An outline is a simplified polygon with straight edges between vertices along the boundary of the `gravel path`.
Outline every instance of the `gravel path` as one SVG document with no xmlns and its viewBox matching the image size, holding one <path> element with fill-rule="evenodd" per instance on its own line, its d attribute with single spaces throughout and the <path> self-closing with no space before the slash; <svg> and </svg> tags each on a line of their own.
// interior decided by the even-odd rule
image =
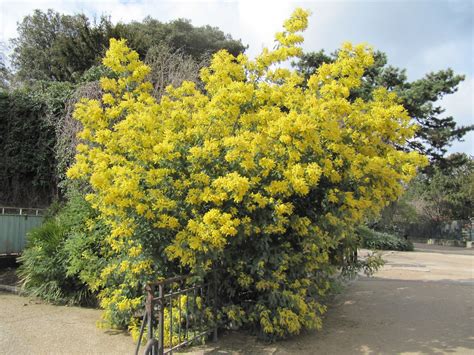
<svg viewBox="0 0 474 355">
<path fill-rule="evenodd" d="M 335 299 L 327 314 L 322 331 L 309 332 L 293 339 L 272 344 L 265 344 L 241 333 L 226 333 L 217 343 L 191 349 L 193 354 L 414 354 L 474 354 L 474 256 L 470 253 L 459 253 L 445 249 L 441 252 L 434 251 L 406 252 L 386 252 L 383 257 L 387 262 L 383 269 L 373 278 L 362 277 L 351 285 Z M 0 354 L 133 354 L 134 346 L 130 337 L 122 333 L 97 329 L 96 322 L 100 316 L 100 311 L 91 309 L 45 305 L 34 300 L 6 293 L 0 293 Z"/>
</svg>

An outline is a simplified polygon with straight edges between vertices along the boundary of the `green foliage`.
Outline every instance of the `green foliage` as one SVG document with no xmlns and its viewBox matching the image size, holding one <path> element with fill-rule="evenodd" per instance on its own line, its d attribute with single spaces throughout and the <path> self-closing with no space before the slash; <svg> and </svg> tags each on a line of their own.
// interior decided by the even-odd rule
<svg viewBox="0 0 474 355">
<path fill-rule="evenodd" d="M 47 300 L 54 301 L 61 300 L 63 295 L 59 282 L 62 281 L 65 273 L 63 265 L 64 257 L 58 253 L 58 248 L 63 238 L 63 231 L 55 221 L 47 221 L 40 227 L 30 232 L 28 238 L 28 246 L 19 260 L 22 264 L 18 272 L 21 279 L 22 286 L 29 294 L 42 297 Z M 47 261 L 44 263 L 39 263 L 43 260 Z M 54 255 L 54 259 L 50 256 Z"/>
<path fill-rule="evenodd" d="M 65 103 L 73 92 L 74 85 L 67 82 L 38 82 L 26 88 L 0 92 L 0 145 L 3 149 L 0 153 L 0 204 L 39 207 L 48 206 L 52 200 L 58 197 L 56 166 L 57 125 L 58 119 L 64 112 Z"/>
<path fill-rule="evenodd" d="M 451 143 L 462 138 L 468 131 L 474 130 L 474 125 L 466 126 L 458 126 L 453 117 L 443 117 L 444 110 L 441 106 L 437 105 L 437 101 L 446 95 L 456 92 L 459 83 L 464 80 L 464 76 L 455 74 L 451 69 L 441 70 L 435 73 L 429 73 L 423 78 L 412 82 L 408 81 L 404 70 L 388 65 L 386 55 L 379 51 L 374 54 L 374 64 L 364 72 L 362 85 L 351 92 L 352 99 L 359 98 L 370 99 L 375 88 L 382 86 L 391 91 L 396 92 L 409 115 L 420 127 L 414 138 L 409 143 L 409 148 L 417 151 L 429 157 L 432 164 L 426 169 L 429 173 L 435 165 L 443 169 L 462 164 L 462 161 L 455 159 L 446 159 L 445 155 Z M 294 64 L 301 73 L 307 78 L 317 70 L 322 64 L 335 62 L 338 52 L 328 55 L 322 51 L 303 54 L 301 60 Z"/>
<path fill-rule="evenodd" d="M 375 230 L 402 237 L 406 236 L 411 226 L 424 223 L 423 219 L 416 207 L 413 200 L 412 195 L 407 191 L 400 199 L 389 204 L 382 212 L 380 216 L 377 216 L 376 220 L 369 223 Z"/>
<path fill-rule="evenodd" d="M 2 50 L 1 52 L 0 50 L 0 92 L 1 90 L 5 90 L 8 88 L 9 84 L 10 74 L 11 74 L 9 70 L 5 64 L 5 57 Z"/>
<path fill-rule="evenodd" d="M 356 231 L 357 234 L 360 239 L 361 246 L 365 248 L 379 250 L 390 250 L 409 251 L 413 251 L 414 249 L 413 243 L 407 240 L 398 237 L 394 235 L 382 232 L 378 232 L 371 229 L 365 226 L 359 226 Z"/>
<path fill-rule="evenodd" d="M 21 279 L 22 289 L 26 294 L 39 297 L 50 302 L 60 303 L 69 302 L 74 304 L 79 303 L 84 296 L 83 290 L 86 288 L 78 286 L 75 279 L 66 276 L 66 270 L 67 256 L 64 250 L 63 246 L 65 238 L 65 228 L 63 228 L 58 220 L 51 219 L 29 233 L 27 247 L 19 260 L 21 264 L 18 273 Z"/>
<path fill-rule="evenodd" d="M 100 245 L 100 228 L 88 230 L 86 221 L 91 217 L 93 212 L 90 207 L 79 194 L 71 197 L 67 205 L 54 216 L 49 218 L 39 227 L 28 233 L 27 246 L 19 260 L 21 264 L 18 273 L 21 279 L 22 291 L 26 294 L 39 297 L 50 302 L 83 305 L 96 305 L 95 290 L 91 287 L 93 275 L 99 272 L 102 261 L 98 252 Z"/>
<path fill-rule="evenodd" d="M 221 49 L 225 49 L 230 53 L 236 56 L 247 48 L 243 46 L 240 40 L 234 40 L 228 33 L 227 35 L 217 28 L 209 26 L 195 27 L 187 19 L 178 19 L 167 23 L 163 23 L 150 17 L 146 17 L 142 22 L 133 22 L 129 24 L 119 23 L 114 27 L 114 38 L 122 38 L 126 39 L 130 47 L 137 51 L 142 59 L 147 55 L 149 49 L 153 47 L 165 45 L 169 46 L 173 51 L 181 50 L 185 53 L 190 55 L 196 60 L 201 60 L 203 56 L 207 56 L 216 52 Z"/>
<path fill-rule="evenodd" d="M 0 92 L 0 144 L 2 148 L 0 154 L 0 204 L 14 204 L 43 206 L 50 202 L 50 198 L 54 193 L 54 159 L 53 148 L 55 143 L 54 132 L 44 119 L 46 107 L 39 99 L 30 92 L 26 91 Z"/>
<path fill-rule="evenodd" d="M 380 253 L 374 253 L 376 252 L 370 254 L 363 259 L 358 259 L 342 268 L 340 276 L 342 277 L 342 280 L 353 279 L 358 273 L 362 271 L 366 276 L 371 276 L 381 268 L 385 263 Z M 338 287 L 337 282 L 335 282 L 336 293 Z"/>
<path fill-rule="evenodd" d="M 421 174 L 413 181 L 408 192 L 409 197 L 414 201 L 418 201 L 420 213 L 431 220 L 466 220 L 474 216 L 474 159 L 465 155 L 461 158 L 466 162 L 462 165 L 446 169 L 435 168 L 431 174 Z"/>
<path fill-rule="evenodd" d="M 96 284 L 101 271 L 105 265 L 106 259 L 102 253 L 102 249 L 104 236 L 108 233 L 108 229 L 104 224 L 99 221 L 91 222 L 95 216 L 95 212 L 84 199 L 82 194 L 77 191 L 69 194 L 69 200 L 67 206 L 61 213 L 61 218 L 67 230 L 67 237 L 64 243 L 64 251 L 68 256 L 66 273 L 68 277 L 76 277 L 83 283 L 88 285 L 88 288 L 95 293 L 99 290 Z"/>
<path fill-rule="evenodd" d="M 102 65 L 94 65 L 89 68 L 85 71 L 83 73 L 79 81 L 81 85 L 82 84 L 86 84 L 91 82 L 95 82 L 99 81 L 101 77 L 107 77 L 112 75 L 112 74 L 109 69 Z"/>
<path fill-rule="evenodd" d="M 377 230 L 400 236 L 419 238 L 437 238 L 448 239 L 461 237 L 461 233 L 457 227 L 447 228 L 451 221 L 468 221 L 474 214 L 473 206 L 474 196 L 474 159 L 464 154 L 457 154 L 453 156 L 448 156 L 447 160 L 454 159 L 458 161 L 464 161 L 464 164 L 452 166 L 444 169 L 436 167 L 429 173 L 421 173 L 408 185 L 406 193 L 397 201 L 389 205 L 383 212 L 380 218 L 372 222 L 373 227 Z"/>
</svg>

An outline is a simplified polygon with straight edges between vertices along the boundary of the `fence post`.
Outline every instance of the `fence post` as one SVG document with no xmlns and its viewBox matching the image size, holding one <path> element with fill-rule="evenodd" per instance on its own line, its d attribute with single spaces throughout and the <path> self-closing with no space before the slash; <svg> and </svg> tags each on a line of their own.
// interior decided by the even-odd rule
<svg viewBox="0 0 474 355">
<path fill-rule="evenodd" d="M 213 282 L 213 293 L 214 303 L 213 301 L 214 313 L 215 323 L 213 331 L 213 341 L 217 343 L 218 337 L 218 303 L 217 305 L 218 299 L 217 279 L 217 275 L 216 272 L 213 272 L 213 278 L 212 276 Z"/>
<path fill-rule="evenodd" d="M 159 297 L 158 301 L 159 311 L 158 332 L 158 354 L 161 355 L 164 353 L 164 310 L 165 304 L 164 299 L 163 286 L 161 283 L 159 286 Z"/>
<path fill-rule="evenodd" d="M 147 285 L 146 288 L 147 293 L 146 304 L 146 310 L 148 325 L 148 342 L 150 342 L 153 338 L 153 300 L 154 296 L 153 292 L 153 288 L 151 285 Z M 151 355 L 154 355 L 155 351 L 153 346 L 151 350 Z"/>
</svg>

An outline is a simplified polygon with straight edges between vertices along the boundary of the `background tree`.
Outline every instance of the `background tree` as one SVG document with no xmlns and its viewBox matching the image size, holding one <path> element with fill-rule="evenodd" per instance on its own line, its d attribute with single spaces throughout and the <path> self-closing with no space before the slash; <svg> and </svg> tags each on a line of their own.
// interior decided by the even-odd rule
<svg viewBox="0 0 474 355">
<path fill-rule="evenodd" d="M 99 21 L 93 23 L 83 14 L 71 16 L 58 13 L 50 9 L 46 13 L 36 9 L 33 14 L 25 17 L 17 26 L 18 37 L 12 40 L 13 49 L 12 62 L 16 70 L 16 74 L 20 80 L 27 80 L 76 81 L 82 73 L 93 65 L 99 63 L 98 59 L 102 53 L 112 33 L 112 25 L 109 19 L 102 16 Z"/>
<path fill-rule="evenodd" d="M 474 161 L 472 156 L 457 153 L 446 157 L 447 162 L 454 159 L 457 164 L 448 164 L 445 168 L 435 167 L 427 173 L 421 172 L 407 187 L 406 193 L 394 203 L 390 204 L 382 213 L 380 217 L 367 223 L 378 230 L 412 238 L 421 238 L 460 239 L 462 234 L 459 223 L 452 225 L 452 221 L 466 221 L 474 216 Z"/>
<path fill-rule="evenodd" d="M 114 27 L 114 38 L 122 38 L 127 39 L 129 46 L 137 51 L 142 59 L 146 56 L 150 48 L 165 45 L 169 47 L 172 52 L 180 50 L 184 53 L 199 61 L 221 49 L 225 49 L 234 55 L 242 53 L 245 49 L 240 40 L 234 40 L 229 34 L 225 34 L 216 27 L 206 26 L 194 27 L 189 20 L 183 19 L 178 19 L 167 23 L 163 23 L 150 17 L 146 17 L 142 22 L 135 21 L 127 24 L 119 23 Z"/>
<path fill-rule="evenodd" d="M 438 221 L 461 220 L 467 220 L 474 216 L 474 158 L 465 155 L 461 157 L 450 155 L 448 159 L 462 160 L 466 163 L 446 169 L 435 168 L 433 174 L 420 174 L 410 187 L 408 194 L 415 201 L 419 201 L 420 212 L 426 215 L 429 219 Z"/>
<path fill-rule="evenodd" d="M 36 9 L 33 14 L 25 17 L 17 26 L 18 37 L 12 40 L 13 49 L 12 62 L 19 80 L 25 81 L 34 80 L 45 80 L 77 82 L 83 73 L 91 67 L 99 63 L 110 38 L 124 38 L 128 40 L 131 47 L 136 49 L 143 60 L 147 54 L 149 49 L 156 46 L 166 45 L 173 51 L 180 50 L 198 60 L 223 48 L 234 54 L 242 52 L 246 49 L 240 41 L 234 40 L 230 35 L 226 35 L 217 28 L 208 26 L 195 27 L 187 20 L 180 19 L 165 24 L 149 17 L 140 22 L 112 24 L 109 18 L 103 16 L 99 19 L 92 21 L 84 14 L 72 15 L 64 15 L 50 9 L 46 13 Z"/>
<path fill-rule="evenodd" d="M 396 93 L 410 116 L 420 127 L 414 138 L 408 142 L 408 148 L 419 152 L 429 157 L 431 164 L 426 171 L 432 171 L 436 166 L 442 169 L 463 164 L 465 156 L 459 155 L 454 158 L 446 159 L 445 154 L 453 141 L 460 140 L 468 132 L 474 129 L 474 125 L 466 126 L 458 126 L 452 116 L 443 117 L 444 109 L 436 102 L 444 96 L 456 92 L 459 83 L 464 80 L 464 76 L 455 74 L 451 69 L 442 70 L 435 73 L 430 73 L 421 79 L 409 82 L 404 69 L 400 69 L 387 64 L 387 57 L 385 53 L 378 51 L 374 53 L 374 64 L 365 71 L 361 87 L 352 90 L 351 95 L 352 99 L 359 97 L 366 99 L 370 98 L 375 88 L 381 86 Z M 337 52 L 329 55 L 322 50 L 318 52 L 307 53 L 299 61 L 294 64 L 298 70 L 308 78 L 324 63 L 332 63 L 337 56 Z"/>
</svg>

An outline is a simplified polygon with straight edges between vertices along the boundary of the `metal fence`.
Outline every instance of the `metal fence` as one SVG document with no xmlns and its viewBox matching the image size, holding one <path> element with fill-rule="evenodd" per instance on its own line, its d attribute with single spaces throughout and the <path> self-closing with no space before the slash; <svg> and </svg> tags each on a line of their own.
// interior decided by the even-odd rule
<svg viewBox="0 0 474 355">
<path fill-rule="evenodd" d="M 40 225 L 43 221 L 44 209 L 9 207 L 0 207 L 0 255 L 16 255 L 21 254 L 26 244 L 26 235 L 31 229 Z"/>
<path fill-rule="evenodd" d="M 217 340 L 217 286 L 215 282 L 211 281 L 199 283 L 189 283 L 193 276 L 181 276 L 147 284 L 146 289 L 146 304 L 136 351 L 138 355 L 144 334 L 146 330 L 148 340 L 144 348 L 143 354 L 152 355 L 172 354 L 174 351 L 203 340 L 213 334 L 213 340 Z"/>
<path fill-rule="evenodd" d="M 466 241 L 474 241 L 474 217 L 469 220 L 455 220 L 437 221 L 431 220 L 420 223 L 412 224 L 408 224 L 403 233 L 408 237 L 414 239 L 440 239 Z"/>
</svg>

